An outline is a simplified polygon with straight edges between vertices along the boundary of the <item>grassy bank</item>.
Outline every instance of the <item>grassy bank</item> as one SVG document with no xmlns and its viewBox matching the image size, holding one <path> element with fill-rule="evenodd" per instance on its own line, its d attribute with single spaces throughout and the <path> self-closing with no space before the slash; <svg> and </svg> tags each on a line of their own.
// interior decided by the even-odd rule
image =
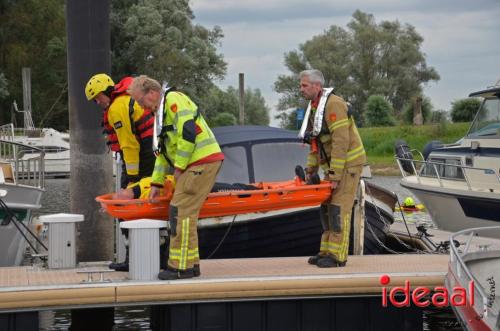
<svg viewBox="0 0 500 331">
<path fill-rule="evenodd" d="M 410 147 L 422 151 L 425 145 L 432 140 L 438 140 L 444 143 L 452 143 L 463 137 L 467 133 L 470 123 L 447 123 L 445 124 L 432 124 L 421 126 L 412 126 L 408 125 L 392 127 L 382 127 L 360 128 L 359 131 L 368 156 L 368 160 L 375 174 L 399 175 L 399 171 L 394 160 L 394 145 L 396 140 L 401 139 L 405 140 Z"/>
</svg>

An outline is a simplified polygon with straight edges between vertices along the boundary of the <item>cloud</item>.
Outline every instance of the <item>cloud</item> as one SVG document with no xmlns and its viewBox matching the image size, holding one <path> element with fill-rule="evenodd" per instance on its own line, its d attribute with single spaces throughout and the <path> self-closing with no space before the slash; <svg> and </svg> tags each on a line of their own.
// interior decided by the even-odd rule
<svg viewBox="0 0 500 331">
<path fill-rule="evenodd" d="M 373 14 L 377 23 L 383 20 L 396 21 L 414 26 L 417 32 L 423 36 L 422 50 L 426 55 L 427 65 L 436 68 L 442 79 L 425 87 L 425 93 L 429 96 L 437 109 L 450 109 L 450 102 L 456 99 L 466 97 L 470 91 L 481 89 L 497 81 L 500 77 L 500 64 L 498 60 L 500 45 L 497 41 L 500 28 L 500 2 L 496 0 L 478 0 L 406 1 L 384 0 L 377 1 L 361 0 L 311 0 L 307 1 L 291 0 L 196 0 L 191 3 L 196 18 L 195 22 L 208 27 L 220 25 L 225 35 L 220 50 L 228 64 L 228 74 L 221 86 L 237 86 L 239 72 L 245 72 L 246 87 L 259 88 L 270 107 L 274 107 L 280 97 L 271 89 L 279 74 L 288 74 L 284 62 L 284 53 L 298 49 L 299 45 L 322 33 L 332 25 L 336 25 L 345 28 L 356 9 Z"/>
</svg>

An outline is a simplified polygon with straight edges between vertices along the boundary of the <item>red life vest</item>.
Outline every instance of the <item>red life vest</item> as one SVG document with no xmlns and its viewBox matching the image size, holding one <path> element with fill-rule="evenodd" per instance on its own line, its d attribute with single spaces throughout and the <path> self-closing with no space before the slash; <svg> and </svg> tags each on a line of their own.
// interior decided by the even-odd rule
<svg viewBox="0 0 500 331">
<path fill-rule="evenodd" d="M 152 138 L 154 133 L 153 129 L 154 125 L 154 115 L 150 110 L 144 109 L 143 115 L 137 121 L 133 121 L 134 106 L 135 100 L 130 97 L 129 108 L 129 115 L 132 131 L 141 146 L 142 151 L 142 146 L 141 142 L 148 138 Z M 117 152 L 121 150 L 116 133 L 112 125 L 109 124 L 108 115 L 109 107 L 104 111 L 102 127 L 104 127 L 103 132 L 106 136 L 108 145 L 112 151 Z M 111 93 L 110 100 L 111 98 L 110 104 L 112 104 L 116 97 L 123 95 L 128 95 L 127 90 L 132 82 L 134 77 L 125 77 L 120 82 L 115 85 L 114 89 Z"/>
</svg>

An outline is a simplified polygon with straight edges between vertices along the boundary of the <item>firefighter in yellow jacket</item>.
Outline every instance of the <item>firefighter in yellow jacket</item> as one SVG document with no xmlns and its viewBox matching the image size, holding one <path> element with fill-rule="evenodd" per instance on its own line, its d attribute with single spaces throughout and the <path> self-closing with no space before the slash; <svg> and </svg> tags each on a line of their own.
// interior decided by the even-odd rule
<svg viewBox="0 0 500 331">
<path fill-rule="evenodd" d="M 121 154 L 124 164 L 122 171 L 122 179 L 121 188 L 125 188 L 128 184 L 136 182 L 145 177 L 151 176 L 155 161 L 153 149 L 153 136 L 154 116 L 150 110 L 142 108 L 126 91 L 134 78 L 126 77 L 116 84 L 108 75 L 102 73 L 92 76 L 89 80 L 85 89 L 87 99 L 95 101 L 100 107 L 104 109 L 102 126 L 107 139 L 107 144 L 111 150 Z"/>
<path fill-rule="evenodd" d="M 85 89 L 86 96 L 89 101 L 94 100 L 103 110 L 103 132 L 106 136 L 107 144 L 111 151 L 119 153 L 124 162 L 121 173 L 121 189 L 140 181 L 143 178 L 151 176 L 154 167 L 155 159 L 153 147 L 153 139 L 154 117 L 151 111 L 142 107 L 128 94 L 127 89 L 134 78 L 126 77 L 116 84 L 108 75 L 101 73 L 91 77 L 87 83 Z M 109 267 L 117 271 L 128 271 L 129 249 L 126 245 L 125 262 L 111 263 Z M 123 229 L 122 233 L 128 238 L 128 232 Z"/>
<path fill-rule="evenodd" d="M 326 179 L 333 182 L 335 187 L 329 202 L 320 206 L 320 217 L 323 229 L 319 254 L 308 259 L 309 263 L 323 268 L 330 267 L 343 267 L 346 263 L 348 254 L 351 213 L 363 165 L 366 161 L 365 151 L 353 118 L 349 111 L 348 104 L 341 98 L 333 93 L 333 89 L 323 88 L 324 82 L 323 74 L 317 70 L 312 69 L 300 72 L 300 90 L 305 99 L 310 100 L 302 128 L 301 134 L 305 140 L 311 143 L 311 151 L 308 155 L 306 173 L 310 176 L 315 174 L 321 169 L 324 173 Z"/>
<path fill-rule="evenodd" d="M 186 95 L 174 89 L 162 90 L 161 86 L 157 81 L 146 76 L 136 77 L 130 87 L 130 94 L 144 107 L 154 110 L 161 111 L 163 116 L 162 127 L 159 137 L 159 151 L 152 177 L 150 197 L 153 198 L 158 195 L 164 184 L 164 178 L 169 169 L 174 169 L 174 175 L 176 186 L 169 208 L 170 242 L 168 265 L 166 269 L 159 273 L 158 278 L 165 280 L 194 277 L 200 274 L 197 226 L 199 212 L 214 183 L 224 157 L 214 135 L 200 113 L 196 104 Z M 163 100 L 163 110 L 159 108 Z"/>
</svg>

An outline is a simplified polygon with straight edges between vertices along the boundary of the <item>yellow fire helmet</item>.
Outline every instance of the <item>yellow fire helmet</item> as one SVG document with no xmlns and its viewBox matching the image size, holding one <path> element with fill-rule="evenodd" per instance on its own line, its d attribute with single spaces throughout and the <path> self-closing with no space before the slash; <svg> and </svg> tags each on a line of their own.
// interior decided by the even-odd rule
<svg viewBox="0 0 500 331">
<path fill-rule="evenodd" d="M 86 85 L 85 90 L 86 96 L 88 101 L 93 100 L 98 94 L 107 90 L 110 86 L 114 86 L 115 84 L 111 78 L 107 75 L 103 73 L 94 75 L 90 78 Z"/>
<path fill-rule="evenodd" d="M 411 197 L 407 197 L 404 201 L 404 206 L 408 207 L 413 206 L 415 206 L 415 202 L 414 201 Z"/>
</svg>

